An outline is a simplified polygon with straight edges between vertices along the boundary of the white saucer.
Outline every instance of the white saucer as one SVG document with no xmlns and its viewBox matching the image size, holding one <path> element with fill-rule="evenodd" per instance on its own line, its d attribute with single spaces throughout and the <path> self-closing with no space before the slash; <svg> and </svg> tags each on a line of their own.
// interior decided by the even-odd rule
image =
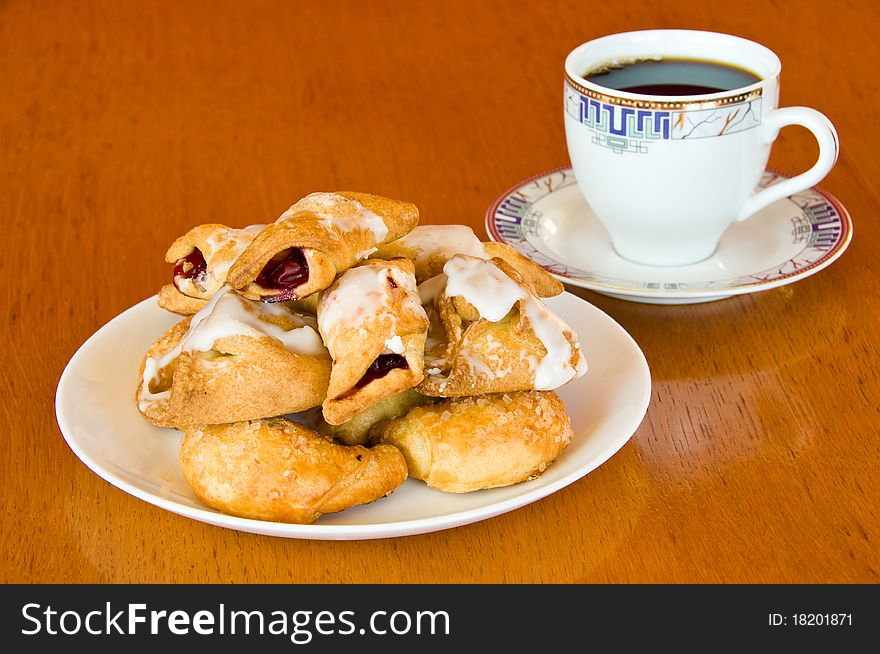
<svg viewBox="0 0 880 654">
<path fill-rule="evenodd" d="M 678 304 L 706 302 L 782 286 L 809 276 L 828 266 L 844 252 L 852 237 L 852 224 L 847 210 L 832 196 L 813 187 L 772 204 L 747 220 L 733 225 L 724 233 L 715 255 L 701 262 L 683 267 L 655 267 L 636 264 L 617 255 L 605 230 L 582 196 L 570 166 L 543 173 L 517 184 L 498 198 L 486 212 L 486 228 L 491 239 L 509 244 L 563 281 L 616 298 L 645 303 Z M 759 187 L 765 188 L 788 176 L 767 170 Z"/>
</svg>

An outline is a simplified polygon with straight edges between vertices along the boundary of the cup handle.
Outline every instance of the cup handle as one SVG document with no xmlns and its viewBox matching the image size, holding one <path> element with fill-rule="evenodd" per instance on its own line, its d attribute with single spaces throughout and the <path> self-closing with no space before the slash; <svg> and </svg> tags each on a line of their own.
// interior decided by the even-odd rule
<svg viewBox="0 0 880 654">
<path fill-rule="evenodd" d="M 772 112 L 762 128 L 765 130 L 765 142 L 770 143 L 775 139 L 782 128 L 791 125 L 803 126 L 812 132 L 819 144 L 819 155 L 815 164 L 808 170 L 801 174 L 773 185 L 749 197 L 742 207 L 737 217 L 737 221 L 743 221 L 771 203 L 814 186 L 828 174 L 836 162 L 839 152 L 839 143 L 837 133 L 833 125 L 827 117 L 814 109 L 803 107 L 786 107 Z"/>
</svg>

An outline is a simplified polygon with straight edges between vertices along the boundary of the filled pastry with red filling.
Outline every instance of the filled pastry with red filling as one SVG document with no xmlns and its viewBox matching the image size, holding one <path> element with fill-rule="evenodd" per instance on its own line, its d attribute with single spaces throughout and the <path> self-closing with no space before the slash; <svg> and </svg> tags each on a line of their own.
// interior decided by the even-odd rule
<svg viewBox="0 0 880 654">
<path fill-rule="evenodd" d="M 411 230 L 418 223 L 419 211 L 413 204 L 364 193 L 339 192 L 335 193 L 313 193 L 297 202 L 255 238 L 230 269 L 228 279 L 230 284 L 248 298 L 268 302 L 275 302 L 299 299 L 328 288 L 338 275 L 375 252 L 378 245 L 399 238 Z"/>
<path fill-rule="evenodd" d="M 332 286 L 321 294 L 318 306 L 318 324 L 320 333 L 333 359 L 333 365 L 326 399 L 323 404 L 324 419 L 331 425 L 339 425 L 380 401 L 414 386 L 422 380 L 424 347 L 429 321 L 420 302 L 411 260 L 399 259 L 392 261 L 372 260 L 348 270 L 340 276 Z"/>
<path fill-rule="evenodd" d="M 172 285 L 180 294 L 189 298 L 207 301 L 225 284 L 229 269 L 265 225 L 254 225 L 238 229 L 219 224 L 205 224 L 195 227 L 175 241 L 169 248 L 166 254 L 166 261 L 174 265 L 172 280 Z M 172 311 L 183 313 L 184 300 L 176 297 L 169 291 L 164 290 L 160 294 L 160 305 Z"/>
</svg>

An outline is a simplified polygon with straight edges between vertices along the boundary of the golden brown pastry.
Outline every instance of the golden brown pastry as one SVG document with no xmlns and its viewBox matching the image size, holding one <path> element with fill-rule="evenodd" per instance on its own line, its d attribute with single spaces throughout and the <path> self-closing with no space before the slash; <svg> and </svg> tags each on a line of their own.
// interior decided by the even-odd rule
<svg viewBox="0 0 880 654">
<path fill-rule="evenodd" d="M 372 448 L 342 446 L 292 421 L 275 418 L 222 425 L 193 427 L 187 430 L 181 443 L 180 458 L 184 476 L 198 498 L 210 507 L 235 516 L 288 523 L 310 524 L 323 514 L 341 511 L 356 505 L 372 502 L 388 495 L 403 483 L 407 477 L 406 464 L 399 450 L 383 444 Z"/>
<path fill-rule="evenodd" d="M 320 333 L 333 359 L 333 364 L 327 396 L 323 404 L 324 419 L 331 425 L 339 425 L 380 401 L 418 384 L 423 378 L 423 359 L 428 320 L 420 302 L 411 262 L 405 258 L 392 261 L 370 260 L 343 273 L 330 288 L 321 294 L 318 307 L 318 325 Z"/>
<path fill-rule="evenodd" d="M 331 425 L 325 421 L 317 427 L 319 432 L 330 436 L 347 445 L 363 445 L 369 443 L 372 429 L 381 423 L 404 415 L 413 407 L 431 402 L 432 398 L 423 395 L 410 388 L 402 392 L 382 400 L 339 425 Z"/>
<path fill-rule="evenodd" d="M 495 242 L 481 242 L 470 227 L 463 225 L 425 225 L 415 227 L 412 231 L 395 241 L 380 246 L 373 256 L 381 258 L 405 257 L 414 261 L 416 278 L 419 284 L 442 273 L 445 263 L 457 253 L 484 259 L 499 258 L 507 262 L 533 287 L 539 297 L 550 297 L 560 294 L 564 289 L 563 284 L 538 265 L 506 244 Z"/>
<path fill-rule="evenodd" d="M 204 300 L 188 296 L 183 294 L 172 284 L 166 284 L 160 290 L 158 294 L 158 304 L 162 309 L 185 316 L 195 314 L 207 304 L 208 300 Z"/>
<path fill-rule="evenodd" d="M 412 409 L 408 414 L 385 425 L 380 438 L 381 443 L 393 445 L 404 454 L 410 477 L 424 480 L 428 486 L 447 492 L 462 493 L 481 489 L 506 486 L 537 477 L 557 458 L 572 438 L 571 425 L 562 402 L 555 392 L 531 391 L 449 399 Z"/>
<path fill-rule="evenodd" d="M 165 427 L 181 427 L 197 424 L 216 424 L 292 413 L 320 405 L 325 398 L 330 372 L 330 358 L 316 330 L 314 318 L 293 314 L 283 306 L 262 305 L 241 297 L 225 287 L 216 294 L 204 309 L 174 326 L 149 349 L 141 365 L 136 397 L 138 408 L 150 423 Z"/>
<path fill-rule="evenodd" d="M 516 270 L 525 281 L 531 285 L 538 297 L 551 297 L 561 294 L 564 290 L 564 284 L 554 277 L 538 264 L 524 256 L 504 242 L 484 242 L 484 247 L 486 254 L 486 259 L 498 258 L 503 260 Z"/>
<path fill-rule="evenodd" d="M 542 303 L 528 283 L 506 262 L 497 258 L 490 261 L 464 255 L 455 255 L 444 266 L 444 275 L 422 284 L 422 301 L 428 304 L 431 323 L 425 358 L 427 377 L 416 389 L 423 394 L 440 397 L 452 397 L 529 390 L 553 390 L 585 373 L 587 366 L 574 332 Z"/>
<path fill-rule="evenodd" d="M 266 225 L 254 225 L 239 229 L 233 228 L 220 224 L 203 224 L 195 227 L 175 241 L 169 248 L 165 256 L 166 262 L 174 264 L 173 284 L 183 295 L 203 300 L 209 300 L 226 282 L 227 273 L 234 262 L 262 229 Z"/>
<path fill-rule="evenodd" d="M 337 275 L 374 253 L 377 245 L 400 238 L 418 223 L 418 210 L 414 204 L 363 193 L 339 192 L 335 193 L 314 193 L 300 200 L 260 233 L 242 254 L 229 271 L 228 282 L 247 298 L 269 302 L 300 299 L 329 287 Z"/>
</svg>

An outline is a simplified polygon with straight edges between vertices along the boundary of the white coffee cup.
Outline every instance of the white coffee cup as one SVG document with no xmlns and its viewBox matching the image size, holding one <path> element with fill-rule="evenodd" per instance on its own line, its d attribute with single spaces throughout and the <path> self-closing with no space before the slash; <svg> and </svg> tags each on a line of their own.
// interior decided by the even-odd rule
<svg viewBox="0 0 880 654">
<path fill-rule="evenodd" d="M 745 220 L 770 203 L 815 185 L 828 174 L 838 157 L 837 131 L 824 115 L 807 107 L 778 108 L 780 60 L 772 51 L 757 43 L 727 34 L 686 30 L 652 30 L 615 34 L 584 43 L 572 51 L 565 60 L 564 113 L 567 144 L 572 166 L 581 192 L 610 235 L 615 251 L 624 258 L 645 265 L 678 266 L 698 262 L 713 255 L 724 231 L 735 221 Z M 624 63 L 660 57 L 716 62 L 753 72 L 761 81 L 741 88 L 712 94 L 675 96 L 645 95 L 609 89 L 584 79 L 584 74 L 603 65 Z M 782 127 L 799 124 L 811 131 L 819 142 L 819 159 L 808 171 L 754 194 L 765 168 L 772 144 Z"/>
</svg>

